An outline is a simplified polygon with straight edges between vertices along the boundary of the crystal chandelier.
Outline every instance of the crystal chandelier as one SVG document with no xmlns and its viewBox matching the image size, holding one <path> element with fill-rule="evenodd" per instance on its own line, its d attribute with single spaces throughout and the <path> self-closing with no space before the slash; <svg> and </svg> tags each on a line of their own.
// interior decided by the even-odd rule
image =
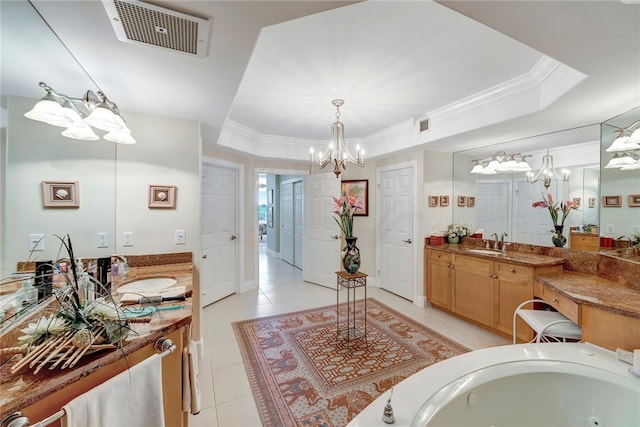
<svg viewBox="0 0 640 427">
<path fill-rule="evenodd" d="M 540 180 L 543 180 L 543 186 L 547 189 L 549 188 L 553 179 L 562 179 L 564 182 L 569 180 L 569 169 L 563 169 L 561 175 L 554 169 L 553 157 L 549 154 L 549 150 L 547 150 L 547 154 L 542 157 L 542 164 L 537 173 L 528 172 L 527 175 L 528 182 L 532 184 Z"/>
<path fill-rule="evenodd" d="M 314 165 L 322 169 L 329 164 L 333 164 L 333 171 L 337 179 L 341 173 L 341 169 L 346 170 L 347 161 L 360 167 L 364 167 L 364 150 L 361 150 L 359 145 L 356 146 L 356 156 L 354 157 L 350 152 L 344 137 L 344 126 L 340 119 L 340 107 L 344 104 L 344 100 L 340 99 L 335 99 L 331 102 L 336 108 L 336 120 L 331 126 L 331 140 L 326 150 L 316 158 L 314 154 L 313 146 L 310 150 L 309 170 L 310 174 Z"/>
</svg>

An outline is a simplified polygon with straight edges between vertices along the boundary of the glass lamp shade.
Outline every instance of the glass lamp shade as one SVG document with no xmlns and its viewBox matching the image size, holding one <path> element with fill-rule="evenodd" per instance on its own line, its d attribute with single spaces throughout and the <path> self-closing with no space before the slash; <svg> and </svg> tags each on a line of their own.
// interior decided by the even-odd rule
<svg viewBox="0 0 640 427">
<path fill-rule="evenodd" d="M 632 133 L 626 143 L 627 146 L 631 146 L 631 149 L 635 149 L 640 148 L 640 128 L 638 128 Z"/>
<path fill-rule="evenodd" d="M 620 168 L 621 171 L 638 170 L 640 170 L 640 159 L 633 164 L 625 165 Z"/>
<path fill-rule="evenodd" d="M 84 119 L 84 122 L 91 126 L 101 130 L 108 131 L 106 132 L 128 130 L 123 120 L 120 116 L 115 114 L 109 109 L 99 105 Z"/>
<path fill-rule="evenodd" d="M 488 167 L 481 172 L 480 173 L 480 174 L 485 175 L 493 175 L 499 173 L 495 170 L 493 169 L 489 169 Z"/>
<path fill-rule="evenodd" d="M 630 138 L 629 136 L 622 134 L 616 138 L 613 142 L 605 151 L 608 152 L 614 152 L 627 151 L 630 149 L 630 145 L 628 145 L 628 141 Z"/>
<path fill-rule="evenodd" d="M 24 114 L 27 118 L 38 121 L 41 121 L 51 125 L 62 127 L 68 127 L 74 125 L 74 118 L 68 114 L 68 109 L 63 108 L 60 103 L 52 99 L 48 99 L 46 97 L 37 102 L 35 106 L 31 110 Z"/>
<path fill-rule="evenodd" d="M 120 144 L 128 144 L 126 145 L 136 144 L 136 140 L 132 137 L 130 132 L 124 131 L 113 131 L 104 135 L 104 139 L 108 141 Z"/>
<path fill-rule="evenodd" d="M 81 140 L 92 141 L 98 140 L 99 138 L 93 131 L 90 126 L 81 121 L 78 123 L 68 128 L 62 132 L 62 135 L 69 138 Z"/>
<path fill-rule="evenodd" d="M 496 169 L 500 166 L 500 162 L 496 159 L 495 158 L 491 160 L 487 166 L 486 165 L 485 171 L 490 170 L 495 172 Z"/>
<path fill-rule="evenodd" d="M 526 172 L 531 171 L 531 167 L 530 166 L 526 160 L 521 160 L 523 161 L 518 162 L 518 171 Z"/>
<path fill-rule="evenodd" d="M 479 163 L 477 163 L 472 169 L 470 172 L 470 173 L 475 174 L 483 173 L 481 172 L 484 170 L 483 166 Z"/>
<path fill-rule="evenodd" d="M 635 165 L 636 161 L 629 155 L 625 153 L 616 153 L 612 159 L 608 163 L 605 167 L 610 169 L 617 168 L 621 168 L 627 166 Z"/>
</svg>

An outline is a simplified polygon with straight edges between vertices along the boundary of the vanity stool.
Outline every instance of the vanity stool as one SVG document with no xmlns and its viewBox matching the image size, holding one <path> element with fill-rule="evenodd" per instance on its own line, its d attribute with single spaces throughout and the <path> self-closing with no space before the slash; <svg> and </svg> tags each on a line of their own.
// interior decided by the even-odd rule
<svg viewBox="0 0 640 427">
<path fill-rule="evenodd" d="M 516 330 L 517 326 L 517 317 L 519 317 L 531 327 L 535 333 L 535 337 L 531 342 L 535 341 L 536 343 L 545 342 L 565 342 L 567 339 L 572 340 L 581 340 L 582 331 L 580 326 L 576 324 L 562 314 L 556 311 L 528 309 L 522 308 L 528 304 L 540 303 L 550 306 L 552 305 L 541 299 L 531 299 L 522 303 L 515 309 L 513 317 L 513 344 L 516 344 L 517 340 Z"/>
</svg>

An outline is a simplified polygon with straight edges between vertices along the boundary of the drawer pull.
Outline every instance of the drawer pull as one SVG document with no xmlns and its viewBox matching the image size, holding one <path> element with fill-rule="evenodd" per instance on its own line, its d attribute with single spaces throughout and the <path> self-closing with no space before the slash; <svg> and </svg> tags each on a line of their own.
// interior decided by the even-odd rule
<svg viewBox="0 0 640 427">
<path fill-rule="evenodd" d="M 515 269 L 512 268 L 508 270 L 512 273 L 515 273 Z"/>
<path fill-rule="evenodd" d="M 557 303 L 558 303 L 558 299 L 554 297 L 553 299 L 552 297 L 552 302 Z"/>
</svg>

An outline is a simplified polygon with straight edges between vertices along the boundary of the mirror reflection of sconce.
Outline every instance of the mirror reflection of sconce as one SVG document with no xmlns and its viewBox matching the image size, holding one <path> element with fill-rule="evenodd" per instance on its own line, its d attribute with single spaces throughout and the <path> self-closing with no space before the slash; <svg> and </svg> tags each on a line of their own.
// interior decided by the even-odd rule
<svg viewBox="0 0 640 427">
<path fill-rule="evenodd" d="M 531 166 L 527 163 L 526 158 L 532 155 L 524 155 L 519 153 L 509 154 L 503 151 L 499 151 L 493 155 L 481 159 L 473 160 L 474 165 L 470 173 L 476 174 L 489 175 L 500 173 L 525 172 L 531 171 Z"/>
<path fill-rule="evenodd" d="M 613 158 L 604 167 L 610 169 L 617 168 L 621 170 L 635 170 L 640 169 L 640 119 L 625 128 L 616 129 L 617 137 L 605 151 L 613 154 Z"/>
<path fill-rule="evenodd" d="M 29 111 L 25 113 L 25 117 L 52 125 L 66 128 L 61 134 L 66 137 L 82 140 L 95 140 L 99 139 L 91 127 L 107 132 L 104 136 L 104 140 L 122 144 L 135 144 L 136 142 L 120 114 L 117 105 L 107 98 L 103 92 L 99 91 L 97 95 L 89 89 L 83 98 L 72 98 L 66 95 L 58 93 L 41 81 L 40 85 L 46 92 L 45 96 Z"/>
</svg>

